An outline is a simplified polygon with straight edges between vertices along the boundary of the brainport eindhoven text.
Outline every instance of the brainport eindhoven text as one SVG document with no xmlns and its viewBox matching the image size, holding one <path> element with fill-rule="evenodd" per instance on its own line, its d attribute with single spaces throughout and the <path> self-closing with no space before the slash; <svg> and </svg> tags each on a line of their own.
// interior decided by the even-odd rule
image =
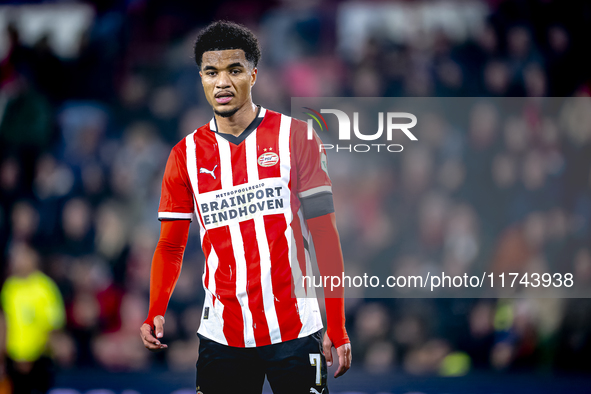
<svg viewBox="0 0 591 394">
<path fill-rule="evenodd" d="M 265 183 L 250 185 L 232 191 L 215 194 L 217 200 L 199 204 L 205 225 L 214 224 L 221 224 L 232 219 L 248 217 L 262 211 L 273 211 L 284 207 L 284 202 L 282 193 L 282 187 L 265 187 Z"/>
</svg>

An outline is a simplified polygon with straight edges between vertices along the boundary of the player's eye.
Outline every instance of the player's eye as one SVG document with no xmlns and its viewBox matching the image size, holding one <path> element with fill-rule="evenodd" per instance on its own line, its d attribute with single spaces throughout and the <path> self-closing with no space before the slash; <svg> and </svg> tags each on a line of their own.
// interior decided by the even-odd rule
<svg viewBox="0 0 591 394">
<path fill-rule="evenodd" d="M 210 76 L 214 76 L 216 73 L 213 71 L 209 71 L 205 73 L 207 74 L 205 75 Z"/>
<path fill-rule="evenodd" d="M 240 73 L 240 70 L 238 69 L 233 69 L 232 71 L 231 69 L 231 74 L 234 75 L 236 75 Z"/>
</svg>

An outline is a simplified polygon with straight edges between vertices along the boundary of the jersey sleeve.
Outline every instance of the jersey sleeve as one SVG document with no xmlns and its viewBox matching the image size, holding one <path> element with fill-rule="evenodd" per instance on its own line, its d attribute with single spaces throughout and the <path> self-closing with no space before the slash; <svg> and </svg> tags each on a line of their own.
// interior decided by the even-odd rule
<svg viewBox="0 0 591 394">
<path fill-rule="evenodd" d="M 184 140 L 173 148 L 169 156 L 166 166 L 162 183 L 161 197 L 158 212 L 158 220 L 185 219 L 192 220 L 194 209 L 193 195 L 186 167 L 186 154 L 183 148 Z"/>
<path fill-rule="evenodd" d="M 294 148 L 295 162 L 297 169 L 297 194 L 301 203 L 305 218 L 309 219 L 335 212 L 332 196 L 332 185 L 328 173 L 328 162 L 325 149 L 322 146 L 322 141 L 314 131 L 311 139 L 307 139 L 307 125 L 303 122 L 297 121 L 298 125 L 295 128 L 293 135 L 293 144 Z"/>
<path fill-rule="evenodd" d="M 150 299 L 148 316 L 144 323 L 154 327 L 154 318 L 159 315 L 164 316 L 172 293 L 180 276 L 184 252 L 189 234 L 189 223 L 185 221 L 163 221 L 161 224 L 161 232 L 152 261 L 150 280 Z"/>
</svg>

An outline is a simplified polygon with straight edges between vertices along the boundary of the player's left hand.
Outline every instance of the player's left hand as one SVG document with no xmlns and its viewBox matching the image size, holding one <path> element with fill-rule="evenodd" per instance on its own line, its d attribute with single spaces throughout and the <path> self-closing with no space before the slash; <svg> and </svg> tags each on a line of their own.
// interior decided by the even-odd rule
<svg viewBox="0 0 591 394">
<path fill-rule="evenodd" d="M 149 324 L 144 323 L 140 328 L 140 336 L 142 340 L 145 347 L 151 351 L 158 351 L 163 349 L 167 349 L 168 345 L 161 343 L 159 339 L 163 337 L 163 333 L 164 317 L 159 315 L 154 318 L 154 331 Z"/>
<path fill-rule="evenodd" d="M 337 370 L 334 375 L 335 379 L 341 376 L 350 368 L 352 360 L 351 346 L 349 342 L 336 348 L 339 361 L 339 365 Z M 332 342 L 325 332 L 323 340 L 323 352 L 327 362 L 327 366 L 332 366 L 333 360 L 332 353 L 332 349 L 334 346 Z"/>
</svg>

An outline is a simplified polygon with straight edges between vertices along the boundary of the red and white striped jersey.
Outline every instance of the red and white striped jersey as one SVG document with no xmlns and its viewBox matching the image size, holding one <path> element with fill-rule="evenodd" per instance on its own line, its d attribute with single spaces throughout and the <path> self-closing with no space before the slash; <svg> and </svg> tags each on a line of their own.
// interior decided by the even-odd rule
<svg viewBox="0 0 591 394">
<path fill-rule="evenodd" d="M 217 132 L 215 118 L 185 138 L 173 148 L 166 166 L 158 215 L 160 219 L 191 219 L 194 213 L 199 222 L 202 248 L 206 259 L 203 280 L 206 295 L 198 333 L 219 343 L 237 347 L 265 346 L 309 335 L 323 328 L 316 298 L 294 297 L 294 284 L 303 273 L 310 275 L 309 236 L 306 219 L 333 212 L 331 185 L 326 166 L 326 154 L 318 148 L 321 143 L 317 135 L 308 141 L 306 123 L 260 107 L 256 120 L 238 137 Z"/>
</svg>

